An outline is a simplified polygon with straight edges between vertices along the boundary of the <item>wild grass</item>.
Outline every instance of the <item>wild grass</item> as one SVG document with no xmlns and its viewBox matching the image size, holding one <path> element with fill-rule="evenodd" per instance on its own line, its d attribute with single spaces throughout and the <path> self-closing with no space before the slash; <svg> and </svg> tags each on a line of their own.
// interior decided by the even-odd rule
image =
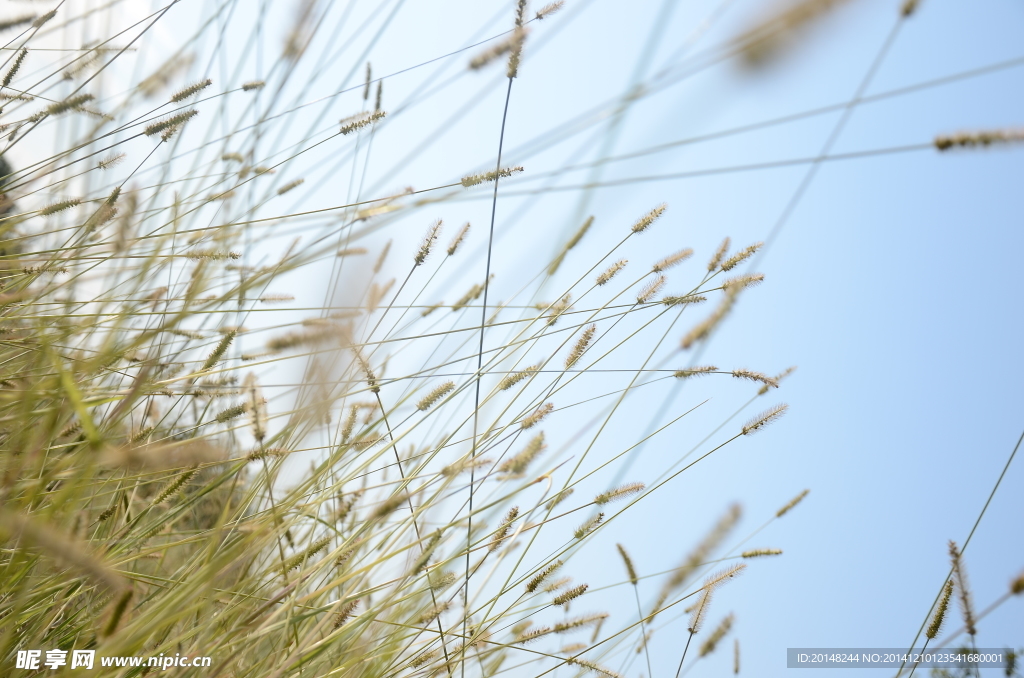
<svg viewBox="0 0 1024 678">
<path fill-rule="evenodd" d="M 682 671 L 722 647 L 736 617 L 712 606 L 712 591 L 779 549 L 741 549 L 738 504 L 721 516 L 694 517 L 708 532 L 672 571 L 646 573 L 620 543 L 617 548 L 637 609 L 576 611 L 594 589 L 572 578 L 579 553 L 594 543 L 615 558 L 603 535 L 626 512 L 645 512 L 649 498 L 707 457 L 774 422 L 787 410 L 773 395 L 788 374 L 698 364 L 697 353 L 764 276 L 750 269 L 761 242 L 697 253 L 686 244 L 652 256 L 632 244 L 677 220 L 670 205 L 634 204 L 635 220 L 613 226 L 589 215 L 569 225 L 564 242 L 552 238 L 497 302 L 493 290 L 499 194 L 508 183 L 546 180 L 503 156 L 508 111 L 534 39 L 557 22 L 562 2 L 531 11 L 520 1 L 507 14 L 504 30 L 450 55 L 463 71 L 500 72 L 506 95 L 487 164 L 418 188 L 390 185 L 369 166 L 402 164 L 403 158 L 379 157 L 380 138 L 437 85 L 435 77 L 391 109 L 384 80 L 364 59 L 345 56 L 343 67 L 366 76 L 340 90 L 325 87 L 323 75 L 339 64 L 333 3 L 305 0 L 282 15 L 269 1 L 213 3 L 158 67 L 140 57 L 178 1 L 138 15 L 116 14 L 125 3 L 66 3 L 1 25 L 3 218 L 0 222 L 0 532 L 0 657 L 6 673 L 24 648 L 96 649 L 104 656 L 211 656 L 214 666 L 182 676 L 445 676 L 595 672 L 610 676 L 651 670 L 650 645 L 688 615 L 686 635 L 665 639 Z M 698 405 L 621 446 L 616 414 L 658 380 L 748 381 L 750 403 L 770 399 L 749 422 L 704 421 L 721 438 L 665 442 L 674 423 L 704 416 Z M 818 8 L 775 19 L 721 48 L 759 63 L 780 47 L 780 32 L 812 20 Z M 652 443 L 669 451 L 659 475 L 608 483 L 638 446 Z M 471 191 L 491 201 L 490 223 L 465 223 L 444 213 Z M 1017 132 L 943 137 L 939 149 L 1019 141 Z M 263 35 L 283 15 L 289 22 L 283 47 Z M 243 10 L 255 13 L 245 32 L 231 33 Z M 766 519 L 778 520 L 804 498 L 804 492 Z M 103 675 L 142 676 L 143 669 L 122 668 Z M 659 592 L 643 601 L 642 582 Z M 328 184 L 333 201 L 317 202 Z"/>
</svg>

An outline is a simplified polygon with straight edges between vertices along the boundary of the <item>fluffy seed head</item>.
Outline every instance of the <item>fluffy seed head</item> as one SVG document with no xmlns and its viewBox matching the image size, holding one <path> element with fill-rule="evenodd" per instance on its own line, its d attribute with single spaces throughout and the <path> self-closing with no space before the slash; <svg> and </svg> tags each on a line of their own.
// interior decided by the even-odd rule
<svg viewBox="0 0 1024 678">
<path fill-rule="evenodd" d="M 378 110 L 371 113 L 365 114 L 361 114 L 344 119 L 341 122 L 340 134 L 347 135 L 372 124 L 386 117 L 386 112 Z"/>
<path fill-rule="evenodd" d="M 421 411 L 425 411 L 429 409 L 445 396 L 455 390 L 456 387 L 453 381 L 447 381 L 432 389 L 417 405 L 417 409 Z"/>
<path fill-rule="evenodd" d="M 511 52 L 516 49 L 520 49 L 529 30 L 524 27 L 518 27 L 508 37 L 478 54 L 469 61 L 469 68 L 473 70 L 479 70 L 502 56 Z"/>
<path fill-rule="evenodd" d="M 526 446 L 521 452 L 502 463 L 498 468 L 499 472 L 516 475 L 523 473 L 534 459 L 546 449 L 544 432 L 540 432 L 529 441 Z"/>
<path fill-rule="evenodd" d="M 560 10 L 564 5 L 564 0 L 558 0 L 542 7 L 535 15 L 535 19 L 542 20 L 547 17 L 550 16 Z"/>
<path fill-rule="evenodd" d="M 583 595 L 589 587 L 587 584 L 581 584 L 566 591 L 555 598 L 552 602 L 553 605 L 563 606 L 569 602 Z"/>
<path fill-rule="evenodd" d="M 739 290 L 757 286 L 764 280 L 764 274 L 756 273 L 738 276 L 729 279 L 723 282 L 722 286 L 723 290 L 730 291 L 734 289 Z"/>
<path fill-rule="evenodd" d="M 57 11 L 58 10 L 54 9 L 42 15 L 35 19 L 32 23 L 32 28 L 40 28 L 56 16 Z"/>
<path fill-rule="evenodd" d="M 705 366 L 697 366 L 687 369 L 675 371 L 674 376 L 677 378 L 687 378 L 691 377 L 704 376 L 718 371 L 718 366 L 707 365 Z"/>
<path fill-rule="evenodd" d="M 83 105 L 95 99 L 94 95 L 88 94 L 81 94 L 70 97 L 63 101 L 54 103 L 46 108 L 47 115 L 59 115 L 74 110 L 81 110 Z"/>
<path fill-rule="evenodd" d="M 529 580 L 526 586 L 527 592 L 534 593 L 543 583 L 548 578 L 563 565 L 563 561 L 559 560 L 545 567 L 546 568 Z"/>
<path fill-rule="evenodd" d="M 699 656 L 703 657 L 713 652 L 716 648 L 718 644 L 730 630 L 734 620 L 734 615 L 728 614 L 711 633 L 702 645 L 699 651 Z"/>
<path fill-rule="evenodd" d="M 598 527 L 603 522 L 604 513 L 602 511 L 576 528 L 574 532 L 574 537 L 578 540 L 582 539 Z"/>
<path fill-rule="evenodd" d="M 72 208 L 82 203 L 81 199 L 75 198 L 57 202 L 43 208 L 39 213 L 43 216 L 47 216 L 61 212 Z"/>
<path fill-rule="evenodd" d="M 531 428 L 542 421 L 545 417 L 553 411 L 554 407 L 553 403 L 548 402 L 540 407 L 533 413 L 521 421 L 521 428 L 524 430 Z"/>
<path fill-rule="evenodd" d="M 664 213 L 667 208 L 667 204 L 662 204 L 657 206 L 634 223 L 631 229 L 633 233 L 639 233 L 645 230 L 659 218 Z"/>
<path fill-rule="evenodd" d="M 654 296 L 663 288 L 666 283 L 666 277 L 660 274 L 658 277 L 643 287 L 637 295 L 637 303 L 643 304 L 651 301 Z"/>
<path fill-rule="evenodd" d="M 174 93 L 170 99 L 170 103 L 178 103 L 198 93 L 212 85 L 212 80 L 208 78 L 205 80 L 192 84 L 181 89 Z"/>
<path fill-rule="evenodd" d="M 972 637 L 976 635 L 976 619 L 971 592 L 968 583 L 961 552 L 955 542 L 949 541 L 949 550 L 953 571 L 953 579 L 958 595 L 965 631 Z"/>
<path fill-rule="evenodd" d="M 947 580 L 943 588 L 943 592 L 938 605 L 931 619 L 925 634 L 927 638 L 932 639 L 937 637 L 944 622 L 950 599 L 953 592 L 954 585 L 952 580 Z"/>
<path fill-rule="evenodd" d="M 747 259 L 760 249 L 765 244 L 761 242 L 757 242 L 745 248 L 731 257 L 721 264 L 721 271 L 729 271 Z"/>
<path fill-rule="evenodd" d="M 567 357 L 565 361 L 565 368 L 569 369 L 579 361 L 587 349 L 596 331 L 596 324 L 592 324 L 586 328 L 577 341 L 573 349 Z"/>
<path fill-rule="evenodd" d="M 358 606 L 360 600 L 356 599 L 346 603 L 336 615 L 333 629 L 336 630 L 346 623 L 353 615 L 355 610 Z"/>
<path fill-rule="evenodd" d="M 242 84 L 242 90 L 247 92 L 261 89 L 265 86 L 265 82 L 261 80 L 256 80 L 247 82 Z"/>
<path fill-rule="evenodd" d="M 785 505 L 778 510 L 776 514 L 776 518 L 780 518 L 800 503 L 809 493 L 809 489 L 805 489 Z"/>
<path fill-rule="evenodd" d="M 470 228 L 470 223 L 466 222 L 452 241 L 447 250 L 448 256 L 454 256 L 467 235 Z"/>
<path fill-rule="evenodd" d="M 461 179 L 462 186 L 467 188 L 487 182 L 494 181 L 500 178 L 507 178 L 524 171 L 523 166 L 514 166 L 484 173 L 466 176 Z"/>
<path fill-rule="evenodd" d="M 601 505 L 614 501 L 630 497 L 643 491 L 645 487 L 644 483 L 634 482 L 623 485 L 619 487 L 598 495 L 594 501 L 596 504 Z"/>
<path fill-rule="evenodd" d="M 414 259 L 415 266 L 419 266 L 423 264 L 429 255 L 433 246 L 440 234 L 442 224 L 442 220 L 438 219 L 429 227 L 426 234 Z"/>
<path fill-rule="evenodd" d="M 156 506 L 162 503 L 177 492 L 190 480 L 198 473 L 198 466 L 192 466 L 191 468 L 180 474 L 162 490 L 150 504 L 152 506 Z"/>
<path fill-rule="evenodd" d="M 199 113 L 197 109 L 191 109 L 174 115 L 149 125 L 144 130 L 145 136 L 152 136 L 163 133 L 170 130 L 178 128 L 186 123 Z"/>
<path fill-rule="evenodd" d="M 780 555 L 784 552 L 779 549 L 757 549 L 745 551 L 740 556 L 744 558 L 750 558 L 770 556 Z"/>
<path fill-rule="evenodd" d="M 1024 129 L 1016 130 L 996 130 L 972 132 L 965 132 L 951 135 L 937 136 L 934 141 L 935 147 L 940 151 L 945 151 L 956 147 L 967 148 L 987 147 L 993 145 L 1007 144 L 1024 142 Z"/>
<path fill-rule="evenodd" d="M 723 241 L 718 249 L 709 262 L 707 267 L 709 272 L 713 272 L 718 268 L 729 248 L 731 243 L 730 238 L 726 237 Z"/>
<path fill-rule="evenodd" d="M 5 75 L 2 81 L 2 87 L 9 87 L 14 78 L 21 67 L 27 55 L 28 51 L 27 49 L 23 48 L 19 53 L 11 67 Z"/>
<path fill-rule="evenodd" d="M 568 658 L 564 661 L 568 664 L 578 666 L 584 669 L 602 674 L 611 678 L 622 678 L 622 676 L 616 672 L 591 661 L 574 656 Z"/>
<path fill-rule="evenodd" d="M 743 427 L 742 431 L 743 435 L 749 435 L 762 429 L 782 416 L 788 408 L 788 405 L 781 403 L 766 410 L 752 419 Z"/>
<path fill-rule="evenodd" d="M 280 187 L 277 191 L 277 195 L 282 195 L 294 189 L 303 184 L 305 180 L 303 178 L 299 178 L 288 183 Z"/>
<path fill-rule="evenodd" d="M 690 330 L 681 341 L 681 348 L 690 349 L 694 344 L 707 338 L 732 309 L 739 291 L 736 287 L 726 291 L 724 297 L 716 309 L 703 321 Z"/>
<path fill-rule="evenodd" d="M 539 363 L 529 367 L 522 371 L 506 375 L 499 383 L 498 388 L 503 391 L 511 388 L 520 382 L 538 371 L 541 365 Z"/>
<path fill-rule="evenodd" d="M 754 381 L 774 388 L 778 388 L 778 384 L 777 380 L 762 373 L 750 370 L 742 369 L 737 369 L 732 371 L 732 377 Z"/>
<path fill-rule="evenodd" d="M 492 553 L 500 547 L 503 541 L 507 538 L 511 525 L 519 515 L 519 508 L 515 506 L 510 509 L 503 519 L 500 526 L 495 532 L 488 547 L 488 553 Z"/>
<path fill-rule="evenodd" d="M 617 548 L 627 570 L 628 577 L 631 583 L 636 586 L 638 582 L 638 577 L 632 561 L 627 552 L 621 544 L 617 544 Z"/>
<path fill-rule="evenodd" d="M 559 493 L 545 505 L 548 512 L 561 503 L 574 493 L 574 488 L 567 488 Z"/>
<path fill-rule="evenodd" d="M 692 256 L 694 250 L 687 248 L 666 257 L 653 265 L 652 271 L 660 273 L 685 261 Z"/>
<path fill-rule="evenodd" d="M 610 281 L 615 275 L 625 267 L 628 262 L 625 258 L 614 263 L 597 277 L 596 282 L 599 285 L 604 285 Z"/>
</svg>

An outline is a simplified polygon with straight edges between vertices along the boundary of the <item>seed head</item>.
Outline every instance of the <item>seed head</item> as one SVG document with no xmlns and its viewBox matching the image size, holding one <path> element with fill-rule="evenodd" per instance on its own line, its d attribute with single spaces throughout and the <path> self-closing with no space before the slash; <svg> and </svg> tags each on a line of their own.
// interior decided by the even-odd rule
<svg viewBox="0 0 1024 678">
<path fill-rule="evenodd" d="M 561 9 L 564 5 L 564 0 L 558 0 L 542 7 L 535 15 L 535 19 L 540 20 L 552 15 Z"/>
<path fill-rule="evenodd" d="M 753 418 L 743 427 L 742 431 L 743 435 L 749 435 L 762 429 L 782 416 L 789 407 L 785 404 L 779 404 L 772 407 Z"/>
<path fill-rule="evenodd" d="M 540 370 L 541 364 L 537 364 L 529 367 L 522 371 L 506 375 L 499 383 L 498 388 L 503 391 L 511 388 L 523 380 Z"/>
<path fill-rule="evenodd" d="M 566 591 L 554 599 L 551 604 L 555 605 L 564 606 L 569 602 L 583 595 L 589 587 L 587 584 L 581 584 Z"/>
<path fill-rule="evenodd" d="M 532 578 L 526 585 L 526 589 L 528 593 L 534 593 L 543 583 L 548 578 L 563 565 L 563 561 L 559 560 L 547 566 L 544 570 L 543 570 Z"/>
<path fill-rule="evenodd" d="M 502 56 L 511 52 L 516 48 L 520 49 L 528 33 L 528 29 L 524 27 L 519 27 L 506 38 L 473 57 L 469 63 L 469 68 L 473 70 L 479 70 Z"/>
<path fill-rule="evenodd" d="M 340 134 L 347 135 L 372 124 L 386 117 L 386 112 L 378 110 L 371 113 L 358 115 L 343 119 L 341 122 Z"/>
<path fill-rule="evenodd" d="M 554 407 L 552 403 L 548 402 L 540 407 L 533 413 L 522 420 L 521 427 L 524 430 L 531 428 L 542 421 L 545 417 L 553 411 Z"/>
<path fill-rule="evenodd" d="M 304 183 L 304 178 L 299 178 L 280 187 L 277 191 L 277 195 L 282 195 L 296 188 Z"/>
<path fill-rule="evenodd" d="M 47 216 L 70 209 L 82 203 L 82 199 L 74 198 L 55 203 L 43 208 L 39 213 L 43 216 Z"/>
<path fill-rule="evenodd" d="M 447 250 L 448 256 L 453 256 L 463 242 L 470 228 L 470 223 L 466 222 L 452 241 Z"/>
<path fill-rule="evenodd" d="M 737 369 L 732 371 L 732 376 L 736 378 L 746 379 L 760 383 L 773 388 L 778 388 L 778 384 L 777 380 L 762 373 L 750 370 L 742 369 Z"/>
<path fill-rule="evenodd" d="M 46 115 L 59 115 L 74 110 L 81 110 L 85 104 L 96 99 L 93 95 L 86 93 L 70 97 L 64 101 L 53 103 L 45 109 Z"/>
<path fill-rule="evenodd" d="M 699 656 L 703 657 L 711 653 L 716 649 L 717 645 L 725 636 L 730 630 L 734 620 L 734 615 L 728 614 L 711 633 L 702 645 L 699 651 Z"/>
<path fill-rule="evenodd" d="M 510 509 L 493 535 L 490 543 L 488 547 L 488 553 L 492 553 L 500 547 L 503 541 L 507 538 L 511 525 L 519 515 L 519 508 L 514 506 Z"/>
<path fill-rule="evenodd" d="M 937 136 L 934 141 L 935 147 L 940 151 L 945 151 L 955 147 L 966 148 L 986 147 L 994 145 L 1017 143 L 1024 141 L 1024 129 L 1016 130 L 996 130 L 972 132 L 965 132 L 951 135 Z"/>
<path fill-rule="evenodd" d="M 652 272 L 660 273 L 685 261 L 692 256 L 693 250 L 688 248 L 668 256 L 654 264 L 652 268 Z"/>
<path fill-rule="evenodd" d="M 729 248 L 731 243 L 730 238 L 726 237 L 723 241 L 713 257 L 709 262 L 707 267 L 709 272 L 713 272 L 718 268 Z"/>
<path fill-rule="evenodd" d="M 764 274 L 757 273 L 738 276 L 729 279 L 723 282 L 722 287 L 724 291 L 730 291 L 734 289 L 738 290 L 745 289 L 759 285 L 764 279 Z"/>
<path fill-rule="evenodd" d="M 809 493 L 809 489 L 805 489 L 784 506 L 777 511 L 776 517 L 780 518 L 800 503 Z"/>
<path fill-rule="evenodd" d="M 953 579 L 958 595 L 965 630 L 971 637 L 975 636 L 977 632 L 975 623 L 976 619 L 971 592 L 968 583 L 961 553 L 955 542 L 949 541 L 949 552 L 951 557 L 953 572 Z"/>
<path fill-rule="evenodd" d="M 617 548 L 627 570 L 628 577 L 631 583 L 636 586 L 638 582 L 638 577 L 632 561 L 630 557 L 622 545 L 623 544 L 617 544 Z"/>
<path fill-rule="evenodd" d="M 577 341 L 573 349 L 567 357 L 565 363 L 565 368 L 569 369 L 576 364 L 586 351 L 596 331 L 596 324 L 592 324 L 586 328 Z"/>
<path fill-rule="evenodd" d="M 484 173 L 466 176 L 461 179 L 462 186 L 467 188 L 487 182 L 494 181 L 500 178 L 507 178 L 524 171 L 523 166 L 514 166 Z"/>
<path fill-rule="evenodd" d="M 346 623 L 353 615 L 355 610 L 358 606 L 360 600 L 356 599 L 346 603 L 336 615 L 333 627 L 336 630 Z"/>
<path fill-rule="evenodd" d="M 937 637 L 943 624 L 953 590 L 954 586 L 952 579 L 946 581 L 939 603 L 931 619 L 925 634 L 927 638 L 932 639 Z"/>
<path fill-rule="evenodd" d="M 208 78 L 185 87 L 174 93 L 170 99 L 170 103 L 178 103 L 186 99 L 187 99 L 212 85 L 212 80 Z"/>
<path fill-rule="evenodd" d="M 423 264 L 429 255 L 430 251 L 440 234 L 442 224 L 442 220 L 438 219 L 429 227 L 426 234 L 414 259 L 415 266 L 419 266 Z"/>
<path fill-rule="evenodd" d="M 56 16 L 57 11 L 58 10 L 54 9 L 42 15 L 35 19 L 32 23 L 32 28 L 40 28 Z"/>
<path fill-rule="evenodd" d="M 663 288 L 666 283 L 666 277 L 660 274 L 658 277 L 643 287 L 637 295 L 637 303 L 642 304 L 650 302 L 653 297 Z"/>
<path fill-rule="evenodd" d="M 582 539 L 598 527 L 603 522 L 604 513 L 602 511 L 576 528 L 574 532 L 574 537 L 578 540 Z"/>
<path fill-rule="evenodd" d="M 418 411 L 425 411 L 429 409 L 445 396 L 455 390 L 456 387 L 453 381 L 446 381 L 433 389 L 423 398 L 417 404 Z"/>
<path fill-rule="evenodd" d="M 549 501 L 546 505 L 546 509 L 550 511 L 565 500 L 574 493 L 574 488 L 568 488 L 556 494 L 554 498 Z"/>
<path fill-rule="evenodd" d="M 634 223 L 631 229 L 633 233 L 639 233 L 645 230 L 659 218 L 664 213 L 668 206 L 664 203 L 657 206 Z"/>
<path fill-rule="evenodd" d="M 707 365 L 705 366 L 697 366 L 687 369 L 675 371 L 674 376 L 677 378 L 686 378 L 704 376 L 718 371 L 718 366 Z"/>
<path fill-rule="evenodd" d="M 150 504 L 152 506 L 156 506 L 162 503 L 177 492 L 190 480 L 198 473 L 198 466 L 192 466 L 191 468 L 180 474 L 162 490 Z"/>
<path fill-rule="evenodd" d="M 742 558 L 750 558 L 770 556 L 780 555 L 784 552 L 779 549 L 756 549 L 752 550 L 744 551 L 741 555 Z"/>
<path fill-rule="evenodd" d="M 502 463 L 498 468 L 499 472 L 515 475 L 522 474 L 526 470 L 530 463 L 546 449 L 544 432 L 540 432 L 530 440 L 521 452 Z"/>
<path fill-rule="evenodd" d="M 27 49 L 23 48 L 19 53 L 11 67 L 5 75 L 2 81 L 2 87 L 9 87 L 14 78 L 20 69 L 27 55 L 28 51 Z"/>
<path fill-rule="evenodd" d="M 145 136 L 152 136 L 163 133 L 170 130 L 179 128 L 198 114 L 198 110 L 194 109 L 190 109 L 149 125 L 144 130 Z"/>
<path fill-rule="evenodd" d="M 232 330 L 223 336 L 213 351 L 204 363 L 200 371 L 206 371 L 213 368 L 222 358 L 230 345 L 237 334 L 237 330 Z"/>
<path fill-rule="evenodd" d="M 594 500 L 596 504 L 601 505 L 614 501 L 630 497 L 643 491 L 645 487 L 644 483 L 637 482 L 626 484 L 604 493 L 598 495 Z"/>
<path fill-rule="evenodd" d="M 625 267 L 628 261 L 624 259 L 622 259 L 613 264 L 596 278 L 596 283 L 599 285 L 604 285 L 610 281 L 615 275 Z"/>
<path fill-rule="evenodd" d="M 754 254 L 765 244 L 761 242 L 757 242 L 745 248 L 731 257 L 721 264 L 721 271 L 728 271 L 734 268 Z"/>
</svg>

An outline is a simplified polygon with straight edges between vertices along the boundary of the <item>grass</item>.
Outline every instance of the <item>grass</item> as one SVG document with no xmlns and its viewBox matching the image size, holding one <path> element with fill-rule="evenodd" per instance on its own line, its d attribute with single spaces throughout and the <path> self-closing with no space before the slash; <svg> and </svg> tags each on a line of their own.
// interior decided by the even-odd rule
<svg viewBox="0 0 1024 678">
<path fill-rule="evenodd" d="M 468 72 L 500 73 L 506 96 L 487 163 L 418 189 L 387 187 L 393 176 L 370 168 L 404 163 L 385 136 L 440 84 L 439 70 L 389 110 L 387 79 L 335 47 L 349 14 L 332 3 L 307 0 L 288 10 L 256 0 L 245 17 L 236 2 L 211 3 L 159 67 L 147 62 L 148 42 L 172 18 L 177 1 L 135 16 L 121 4 L 57 3 L 55 11 L 4 24 L 0 249 L 0 432 L 3 470 L 0 505 L 0 659 L 6 668 L 25 649 L 96 649 L 101 656 L 210 656 L 212 668 L 177 668 L 185 676 L 438 676 L 652 672 L 650 645 L 664 637 L 682 674 L 724 646 L 735 616 L 716 611 L 711 593 L 779 549 L 747 549 L 735 532 L 741 508 L 695 520 L 707 532 L 669 572 L 647 573 L 604 536 L 623 515 L 650 512 L 650 497 L 705 459 L 782 417 L 787 407 L 770 397 L 787 375 L 699 363 L 700 351 L 762 276 L 751 269 L 762 243 L 650 254 L 638 242 L 677 218 L 665 205 L 635 205 L 635 221 L 593 228 L 597 214 L 568 225 L 567 237 L 540 244 L 530 267 L 498 287 L 493 262 L 501 259 L 499 194 L 551 178 L 508 162 L 504 134 L 532 43 L 558 24 L 560 3 L 528 12 L 523 2 L 503 14 L 503 29 L 445 57 Z M 711 421 L 698 405 L 621 437 L 620 418 L 659 381 L 726 380 L 750 389 L 731 415 Z M 595 551 L 625 563 L 617 587 L 631 587 L 636 610 L 576 610 L 602 588 L 572 579 Z M 783 47 L 786 31 L 814 16 L 772 18 L 720 49 L 758 63 Z M 637 449 L 650 443 L 671 451 L 653 478 L 623 479 Z M 471 225 L 436 217 L 468 197 L 488 200 L 490 221 Z M 1014 134 L 944 137 L 945 148 L 1014 141 Z M 366 76 L 337 90 L 326 87 L 324 76 L 340 66 Z M 708 436 L 689 440 L 676 425 L 697 419 Z M 266 32 L 287 19 L 285 45 L 271 48 Z M 386 18 L 382 8 L 356 18 L 367 31 Z M 104 675 L 144 676 L 146 668 L 103 668 Z M 765 399 L 761 412 L 742 425 L 733 419 Z M 766 519 L 779 520 L 806 492 Z M 640 588 L 659 591 L 645 603 Z"/>
</svg>

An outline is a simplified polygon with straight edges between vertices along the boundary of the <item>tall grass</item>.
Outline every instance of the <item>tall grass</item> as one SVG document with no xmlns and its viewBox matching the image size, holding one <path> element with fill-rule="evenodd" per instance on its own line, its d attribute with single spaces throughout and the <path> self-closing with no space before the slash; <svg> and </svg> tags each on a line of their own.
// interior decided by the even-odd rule
<svg viewBox="0 0 1024 678">
<path fill-rule="evenodd" d="M 420 189 L 388 188 L 368 167 L 402 160 L 379 157 L 374 145 L 423 93 L 390 109 L 385 81 L 359 58 L 343 65 L 364 78 L 340 92 L 319 88 L 338 46 L 321 35 L 338 8 L 315 0 L 292 6 L 284 48 L 269 49 L 272 4 L 209 3 L 194 35 L 182 37 L 158 68 L 140 57 L 177 2 L 136 17 L 121 4 L 57 3 L 56 10 L 3 25 L 4 216 L 0 225 L 0 444 L 2 448 L 0 656 L 6 674 L 24 648 L 96 649 L 103 655 L 206 655 L 215 663 L 193 676 L 467 675 L 651 672 L 649 649 L 675 618 L 690 616 L 688 631 L 664 641 L 682 669 L 716 651 L 734 620 L 713 605 L 711 592 L 738 575 L 745 561 L 778 555 L 778 549 L 746 550 L 734 534 L 741 508 L 691 519 L 708 532 L 673 571 L 646 573 L 626 553 L 621 585 L 634 587 L 636 610 L 589 609 L 589 584 L 573 579 L 578 553 L 590 544 L 617 558 L 601 535 L 626 512 L 644 512 L 648 498 L 704 459 L 780 418 L 786 407 L 771 399 L 749 422 L 705 421 L 703 428 L 724 433 L 713 442 L 680 439 L 675 424 L 704 416 L 700 407 L 671 413 L 671 421 L 620 445 L 618 412 L 658 380 L 734 379 L 749 382 L 749 404 L 775 392 L 784 375 L 701 364 L 695 354 L 762 276 L 746 268 L 760 244 L 648 254 L 632 244 L 676 220 L 671 207 L 636 204 L 634 221 L 594 228 L 594 216 L 569 225 L 570 237 L 536 245 L 537 256 L 496 299 L 492 279 L 500 191 L 522 168 L 502 157 L 505 123 L 532 40 L 557 22 L 559 6 L 509 9 L 504 31 L 450 58 L 505 79 L 505 104 L 488 162 Z M 657 476 L 609 482 L 638 446 L 650 443 L 666 451 Z M 469 194 L 490 200 L 489 223 L 450 223 L 444 211 Z M 323 96 L 331 102 L 312 117 L 304 109 Z M 331 204 L 316 202 L 323 183 L 331 183 Z M 108 675 L 140 676 L 145 670 L 124 668 Z"/>
</svg>

